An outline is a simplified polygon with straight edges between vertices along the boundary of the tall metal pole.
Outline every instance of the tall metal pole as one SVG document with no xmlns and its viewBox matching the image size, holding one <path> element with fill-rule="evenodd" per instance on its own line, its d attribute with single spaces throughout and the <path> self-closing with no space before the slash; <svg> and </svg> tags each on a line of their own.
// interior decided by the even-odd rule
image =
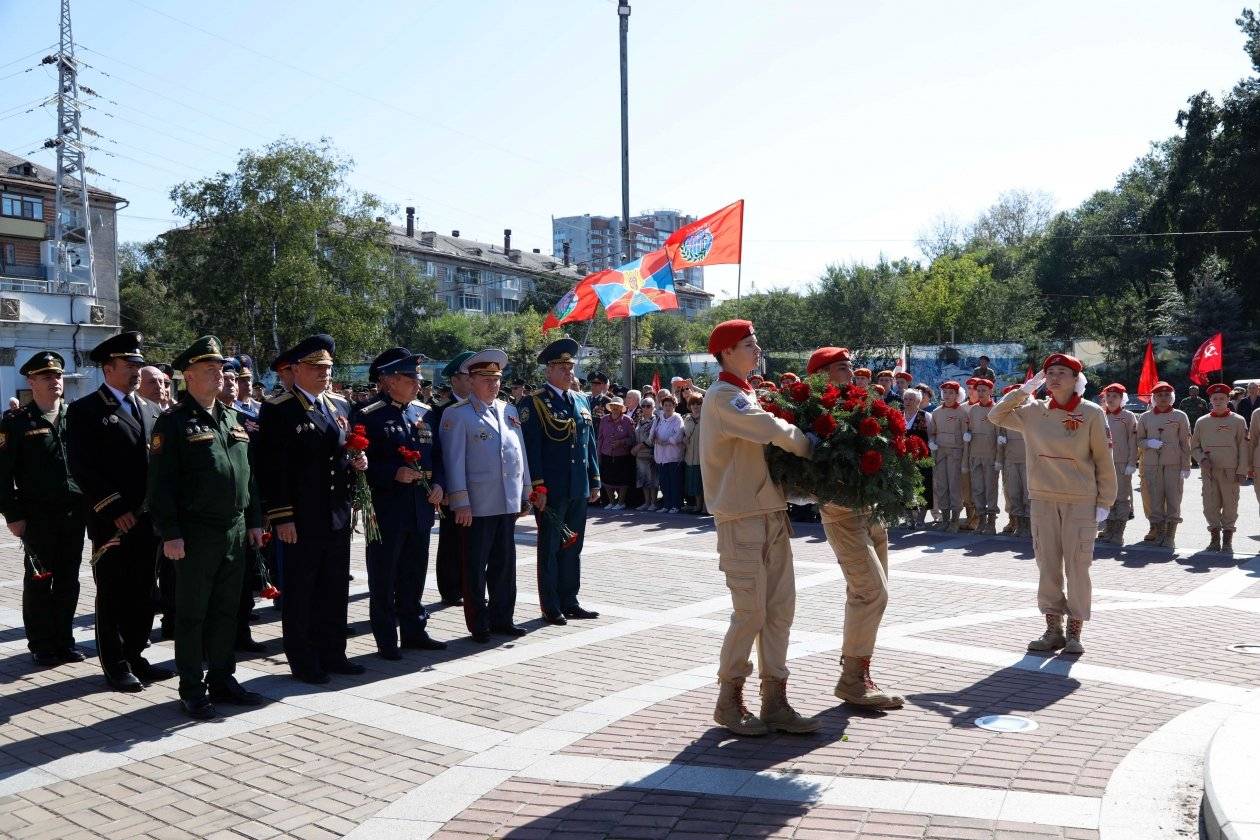
<svg viewBox="0 0 1260 840">
<path fill-rule="evenodd" d="M 617 10 L 619 21 L 620 47 L 621 139 L 622 213 L 623 264 L 632 260 L 630 221 L 629 184 L 628 78 L 627 52 L 628 48 L 628 26 L 631 9 L 627 0 L 620 0 Z M 634 320 L 629 314 L 624 320 L 622 340 L 622 375 L 623 385 L 628 388 L 634 388 L 633 340 Z"/>
<path fill-rule="evenodd" d="M 56 149 L 56 172 L 53 235 L 56 263 L 54 287 L 57 292 L 68 292 L 73 278 L 86 273 L 87 294 L 95 295 L 92 231 L 87 180 L 86 148 L 81 136 L 79 90 L 69 0 L 62 0 L 59 25 L 59 50 L 55 57 L 44 61 L 55 61 L 58 70 L 57 115 L 57 137 L 44 145 Z M 82 264 L 75 266 L 71 261 L 70 246 L 81 246 Z M 72 272 L 77 267 L 81 270 L 78 276 Z"/>
</svg>

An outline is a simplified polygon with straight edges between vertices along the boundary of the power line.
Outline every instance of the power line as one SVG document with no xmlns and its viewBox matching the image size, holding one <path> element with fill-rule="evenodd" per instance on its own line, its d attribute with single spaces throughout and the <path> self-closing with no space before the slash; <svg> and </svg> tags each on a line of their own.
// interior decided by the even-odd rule
<svg viewBox="0 0 1260 840">
<path fill-rule="evenodd" d="M 0 65 L 0 69 L 19 63 L 33 57 L 48 53 L 51 50 L 56 49 L 58 45 L 54 43 L 41 48 L 33 52 Z"/>
</svg>

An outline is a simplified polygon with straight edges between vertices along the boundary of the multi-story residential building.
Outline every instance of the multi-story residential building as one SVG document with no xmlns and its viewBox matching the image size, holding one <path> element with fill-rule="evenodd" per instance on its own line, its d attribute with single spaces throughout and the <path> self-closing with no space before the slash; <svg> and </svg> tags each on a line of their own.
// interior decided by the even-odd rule
<svg viewBox="0 0 1260 840">
<path fill-rule="evenodd" d="M 92 255 L 85 254 L 83 245 L 68 245 L 65 255 L 71 266 L 71 282 L 59 287 L 56 281 L 57 256 L 52 241 L 55 200 L 55 174 L 52 170 L 0 150 L 0 396 L 26 398 L 26 380 L 16 372 L 37 351 L 47 349 L 60 353 L 66 360 L 65 389 L 67 399 L 74 399 L 100 386 L 99 368 L 85 365 L 88 350 L 119 330 L 119 294 L 116 213 L 125 199 L 89 185 L 92 238 Z"/>
</svg>

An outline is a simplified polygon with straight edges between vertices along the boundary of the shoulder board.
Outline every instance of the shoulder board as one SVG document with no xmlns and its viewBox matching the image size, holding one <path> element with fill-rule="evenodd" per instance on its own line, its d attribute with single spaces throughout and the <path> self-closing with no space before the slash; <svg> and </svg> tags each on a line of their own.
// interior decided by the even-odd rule
<svg viewBox="0 0 1260 840">
<path fill-rule="evenodd" d="M 277 405 L 294 398 L 292 392 L 286 391 L 284 393 L 270 397 L 265 400 L 266 404 Z"/>
<path fill-rule="evenodd" d="M 19 416 L 23 413 L 23 408 L 15 408 L 13 409 L 9 409 L 4 411 L 3 418 L 8 419 L 15 418 Z"/>
<path fill-rule="evenodd" d="M 461 406 L 469 404 L 469 398 L 462 398 L 456 402 L 449 405 L 448 408 L 457 408 Z"/>
<path fill-rule="evenodd" d="M 175 403 L 166 409 L 161 412 L 162 415 L 168 415 L 173 414 L 179 411 L 183 406 L 183 402 L 181 401 Z"/>
<path fill-rule="evenodd" d="M 342 396 L 333 391 L 325 391 L 324 394 L 327 397 L 340 402 L 349 404 L 348 401 Z"/>
<path fill-rule="evenodd" d="M 369 414 L 377 410 L 385 405 L 384 401 L 375 400 L 358 410 L 359 415 Z"/>
<path fill-rule="evenodd" d="M 412 400 L 410 405 L 418 407 L 426 411 L 432 410 L 431 406 L 418 400 Z"/>
<path fill-rule="evenodd" d="M 530 395 L 540 397 L 545 396 L 548 389 L 541 386 L 530 393 L 532 394 Z"/>
</svg>

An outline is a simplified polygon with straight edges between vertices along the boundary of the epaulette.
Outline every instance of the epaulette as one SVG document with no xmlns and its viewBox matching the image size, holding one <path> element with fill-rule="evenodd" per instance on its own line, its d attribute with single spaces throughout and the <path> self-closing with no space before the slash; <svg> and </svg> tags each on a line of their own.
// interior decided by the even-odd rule
<svg viewBox="0 0 1260 840">
<path fill-rule="evenodd" d="M 14 418 L 23 413 L 23 407 L 13 408 L 5 410 L 3 414 L 3 418 L 8 419 Z"/>
<path fill-rule="evenodd" d="M 361 415 L 365 415 L 377 410 L 385 405 L 385 402 L 379 400 L 375 400 L 358 410 Z"/>
<path fill-rule="evenodd" d="M 457 408 L 464 405 L 468 404 L 469 398 L 466 397 L 461 399 L 456 402 L 449 405 L 448 408 Z"/>
<path fill-rule="evenodd" d="M 165 409 L 161 412 L 162 415 L 166 415 L 171 414 L 177 411 L 184 403 L 178 401 L 169 407 Z"/>
<path fill-rule="evenodd" d="M 342 396 L 332 391 L 326 391 L 325 395 L 330 398 L 348 404 L 348 401 Z"/>
<path fill-rule="evenodd" d="M 432 410 L 431 406 L 422 402 L 418 400 L 412 400 L 410 404 L 421 408 L 426 411 Z"/>
<path fill-rule="evenodd" d="M 268 404 L 275 405 L 281 404 L 284 402 L 293 398 L 292 392 L 286 391 L 284 393 L 269 397 L 264 401 Z"/>
</svg>

